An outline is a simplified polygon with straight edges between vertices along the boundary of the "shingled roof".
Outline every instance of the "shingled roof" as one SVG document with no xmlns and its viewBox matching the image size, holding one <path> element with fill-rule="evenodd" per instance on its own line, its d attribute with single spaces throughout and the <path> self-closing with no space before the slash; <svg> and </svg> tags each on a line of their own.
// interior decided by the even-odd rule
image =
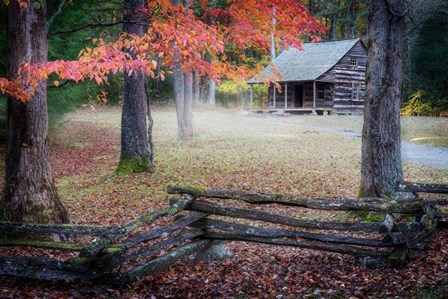
<svg viewBox="0 0 448 299">
<path fill-rule="evenodd" d="M 275 59 L 273 63 L 282 76 L 280 82 L 291 81 L 311 81 L 315 80 L 332 68 L 360 39 L 349 39 L 351 40 L 346 40 L 303 44 L 303 51 L 300 51 L 294 48 L 290 48 L 284 51 Z M 267 66 L 261 73 L 261 77 L 269 77 L 274 75 L 271 66 Z M 263 82 L 259 78 L 253 77 L 247 83 L 259 83 Z"/>
</svg>

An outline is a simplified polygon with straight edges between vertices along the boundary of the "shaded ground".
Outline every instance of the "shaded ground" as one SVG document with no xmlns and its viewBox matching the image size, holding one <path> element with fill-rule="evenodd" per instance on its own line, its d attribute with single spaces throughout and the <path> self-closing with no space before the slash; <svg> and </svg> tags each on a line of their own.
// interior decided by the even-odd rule
<svg viewBox="0 0 448 299">
<path fill-rule="evenodd" d="M 82 110 L 70 117 L 65 125 L 52 133 L 52 163 L 60 193 L 76 223 L 108 224 L 126 222 L 145 211 L 168 205 L 168 197 L 165 190 L 167 183 L 187 182 L 206 186 L 288 193 L 318 197 L 356 197 L 359 179 L 361 139 L 312 128 L 268 124 L 263 117 L 246 116 L 232 111 L 206 110 L 194 112 L 197 136 L 191 143 L 176 142 L 176 120 L 174 111 L 161 109 L 154 111 L 157 174 L 140 174 L 128 177 L 115 177 L 114 172 L 119 156 L 119 131 L 120 111 L 116 109 L 99 109 L 95 111 Z M 194 264 L 189 258 L 181 260 L 164 273 L 144 279 L 126 287 L 97 286 L 86 284 L 45 283 L 0 277 L 0 298 L 265 298 L 443 298 L 448 292 L 448 233 L 438 232 L 430 245 L 430 250 L 425 252 L 413 252 L 408 265 L 401 269 L 392 269 L 384 260 L 376 270 L 360 266 L 360 258 L 317 251 L 234 242 L 227 244 L 235 257 L 225 261 Z M 406 180 L 448 183 L 448 170 L 410 163 L 405 165 Z M 355 131 L 359 124 L 357 118 L 338 119 L 311 117 L 298 117 L 290 121 L 311 125 L 324 121 L 323 126 Z M 298 216 L 313 218 L 334 217 L 303 210 Z M 407 132 L 413 139 L 419 134 Z"/>
</svg>

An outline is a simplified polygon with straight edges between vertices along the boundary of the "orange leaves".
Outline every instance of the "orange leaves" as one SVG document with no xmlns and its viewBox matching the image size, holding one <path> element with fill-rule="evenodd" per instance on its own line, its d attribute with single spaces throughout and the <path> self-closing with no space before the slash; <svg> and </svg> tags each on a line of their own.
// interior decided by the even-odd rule
<svg viewBox="0 0 448 299">
<path fill-rule="evenodd" d="M 17 83 L 12 81 L 10 81 L 4 78 L 0 78 L 0 92 L 9 96 L 11 96 L 15 98 L 20 101 L 25 102 L 29 100 L 30 99 L 30 95 Z"/>
<path fill-rule="evenodd" d="M 38 65 L 23 65 L 21 70 L 22 82 L 29 87 L 30 93 L 40 80 L 46 80 L 50 74 L 55 74 L 61 79 L 79 82 L 88 79 L 93 80 L 98 84 L 102 84 L 110 73 L 124 72 L 130 75 L 141 73 L 153 77 L 159 62 L 169 69 L 175 64 L 180 64 L 183 71 L 197 71 L 202 75 L 207 75 L 217 82 L 224 76 L 230 79 L 244 79 L 254 74 L 254 70 L 245 65 L 246 56 L 240 53 L 249 48 L 262 53 L 267 53 L 270 46 L 270 34 L 275 31 L 275 36 L 284 47 L 292 46 L 300 47 L 299 36 L 313 35 L 324 29 L 309 14 L 304 4 L 291 0 L 273 0 L 268 2 L 263 0 L 230 0 L 217 7 L 206 0 L 200 0 L 201 9 L 190 9 L 181 5 L 173 5 L 171 0 L 148 1 L 146 7 L 136 12 L 148 21 L 148 30 L 142 37 L 125 33 L 114 42 L 106 42 L 100 38 L 92 38 L 93 46 L 80 50 L 77 61 L 54 61 Z M 234 54 L 224 53 L 229 43 Z M 278 21 L 274 26 L 271 21 L 274 16 Z M 1 91 L 6 93 L 7 89 L 3 87 Z"/>
</svg>

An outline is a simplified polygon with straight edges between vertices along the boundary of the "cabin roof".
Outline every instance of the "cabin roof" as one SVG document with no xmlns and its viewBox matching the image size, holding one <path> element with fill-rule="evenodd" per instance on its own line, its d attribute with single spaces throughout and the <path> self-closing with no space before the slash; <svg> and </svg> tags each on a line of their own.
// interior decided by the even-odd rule
<svg viewBox="0 0 448 299">
<path fill-rule="evenodd" d="M 281 73 L 282 77 L 281 82 L 290 81 L 304 81 L 315 80 L 325 73 L 340 61 L 347 52 L 351 50 L 360 39 L 352 39 L 348 40 L 345 40 L 303 44 L 303 52 L 292 47 L 282 52 L 273 62 L 277 70 Z M 272 66 L 267 66 L 259 75 L 265 78 L 273 76 Z M 247 81 L 250 84 L 263 82 L 258 78 L 254 77 Z"/>
</svg>

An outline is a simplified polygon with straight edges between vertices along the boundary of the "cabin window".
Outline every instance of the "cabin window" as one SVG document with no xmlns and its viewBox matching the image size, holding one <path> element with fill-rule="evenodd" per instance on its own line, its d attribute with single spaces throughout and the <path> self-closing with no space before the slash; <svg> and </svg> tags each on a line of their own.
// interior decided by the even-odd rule
<svg viewBox="0 0 448 299">
<path fill-rule="evenodd" d="M 325 87 L 323 83 L 318 83 L 317 86 L 317 100 L 325 100 Z"/>
<path fill-rule="evenodd" d="M 358 66 L 358 58 L 356 57 L 351 57 L 350 60 L 350 65 L 353 66 Z"/>
<path fill-rule="evenodd" d="M 357 82 L 352 82 L 352 100 L 359 101 L 360 99 L 361 87 L 361 83 Z"/>
</svg>

